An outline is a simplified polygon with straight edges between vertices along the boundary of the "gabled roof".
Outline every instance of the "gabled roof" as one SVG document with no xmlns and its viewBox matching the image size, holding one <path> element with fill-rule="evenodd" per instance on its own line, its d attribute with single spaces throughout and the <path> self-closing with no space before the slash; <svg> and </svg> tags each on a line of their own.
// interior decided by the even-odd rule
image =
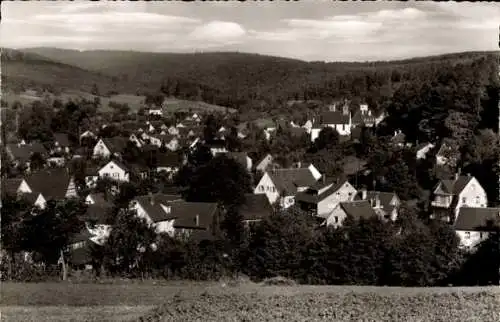
<svg viewBox="0 0 500 322">
<path fill-rule="evenodd" d="M 105 167 L 109 165 L 111 163 L 113 163 L 121 169 L 125 171 L 126 172 L 130 172 L 130 170 L 128 166 L 127 166 L 123 163 L 117 160 L 110 160 L 110 161 L 100 168 L 99 171 L 100 171 Z"/>
<path fill-rule="evenodd" d="M 298 187 L 308 187 L 314 185 L 317 181 L 314 177 L 311 171 L 307 168 L 288 168 L 284 169 L 277 169 L 267 172 L 278 191 L 283 192 L 296 194 Z"/>
<path fill-rule="evenodd" d="M 52 199 L 56 200 L 64 198 L 66 194 L 71 178 L 68 172 L 65 168 L 54 168 L 35 172 L 26 177 L 26 182 L 33 192 L 41 193 L 47 200 Z"/>
<path fill-rule="evenodd" d="M 319 181 L 314 185 L 305 191 L 297 193 L 295 200 L 300 201 L 307 203 L 318 203 L 336 192 L 348 181 L 346 180 L 337 180 L 339 181 L 324 183 Z M 317 193 L 324 188 L 328 188 L 320 194 Z"/>
<path fill-rule="evenodd" d="M 182 158 L 179 154 L 172 152 L 164 152 L 166 153 L 161 153 L 157 154 L 157 163 L 158 167 L 178 167 L 182 166 Z"/>
<path fill-rule="evenodd" d="M 348 124 L 349 122 L 349 115 L 347 114 L 343 114 L 343 112 L 339 111 L 326 111 L 328 112 L 324 112 L 321 116 L 321 124 L 336 124 L 334 125 L 341 124 Z"/>
<path fill-rule="evenodd" d="M 212 225 L 214 219 L 214 215 L 217 209 L 217 203 L 191 202 L 180 201 L 171 203 L 172 209 L 172 214 L 175 219 L 174 226 L 176 228 L 199 229 L 209 229 Z M 196 225 L 196 216 L 198 216 L 198 225 Z"/>
<path fill-rule="evenodd" d="M 8 178 L 6 179 L 2 179 L 1 182 L 1 190 L 2 196 L 8 195 L 12 196 L 16 196 L 17 192 L 17 190 L 21 184 L 23 180 L 23 178 Z"/>
<path fill-rule="evenodd" d="M 181 196 L 177 195 L 172 195 L 157 193 L 159 194 L 145 195 L 139 196 L 134 199 L 141 206 L 151 219 L 154 222 L 158 222 L 166 220 L 172 218 L 172 214 L 167 214 L 163 209 L 161 205 L 163 204 L 165 206 L 169 205 L 172 201 L 181 200 Z"/>
<path fill-rule="evenodd" d="M 353 201 L 351 202 L 341 202 L 339 205 L 344 211 L 347 215 L 351 216 L 355 219 L 368 219 L 378 215 L 371 206 L 368 201 Z"/>
<path fill-rule="evenodd" d="M 460 194 L 467 185 L 472 179 L 474 177 L 470 176 L 459 176 L 457 180 L 441 180 L 438 184 L 439 190 L 436 190 L 436 193 L 442 193 L 456 195 Z"/>
<path fill-rule="evenodd" d="M 306 129 L 301 127 L 292 127 L 289 129 L 292 137 L 299 137 L 307 133 Z"/>
<path fill-rule="evenodd" d="M 32 154 L 37 152 L 43 155 L 47 153 L 47 151 L 41 143 L 33 143 L 27 144 L 22 145 L 18 144 L 6 144 L 7 149 L 12 155 L 13 159 L 22 162 L 28 162 Z"/>
<path fill-rule="evenodd" d="M 94 200 L 95 204 L 95 205 L 102 206 L 112 206 L 112 203 L 106 200 L 105 195 L 104 193 L 92 193 L 88 195 Z"/>
<path fill-rule="evenodd" d="M 58 143 L 61 147 L 68 147 L 70 146 L 70 142 L 68 136 L 68 134 L 64 133 L 54 133 L 54 141 Z"/>
<path fill-rule="evenodd" d="M 496 225 L 496 227 L 500 227 L 500 208 L 477 208 L 461 207 L 459 211 L 458 216 L 455 222 L 454 226 L 456 230 L 475 231 L 484 231 L 491 227 L 490 224 Z"/>
<path fill-rule="evenodd" d="M 394 197 L 398 198 L 396 194 L 397 193 L 390 192 L 370 191 L 366 191 L 366 198 L 365 200 L 374 200 L 378 197 L 380 201 L 381 207 L 382 205 L 384 209 L 392 207 L 390 204 Z M 362 191 L 360 191 L 356 196 L 354 200 L 359 201 L 363 200 L 362 197 Z"/>
<path fill-rule="evenodd" d="M 268 199 L 265 194 L 245 194 L 245 201 L 241 207 L 240 212 L 244 219 L 245 220 L 257 220 L 262 219 L 268 217 L 272 214 L 273 209 Z"/>
<path fill-rule="evenodd" d="M 103 142 L 110 151 L 112 153 L 122 153 L 125 148 L 127 144 L 127 139 L 122 137 L 116 136 L 117 137 L 109 138 L 103 138 L 102 140 Z"/>
</svg>

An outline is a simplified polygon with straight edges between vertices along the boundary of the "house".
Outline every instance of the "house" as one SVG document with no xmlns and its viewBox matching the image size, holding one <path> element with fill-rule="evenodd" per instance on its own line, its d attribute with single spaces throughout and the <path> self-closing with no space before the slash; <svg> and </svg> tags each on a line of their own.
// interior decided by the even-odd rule
<svg viewBox="0 0 500 322">
<path fill-rule="evenodd" d="M 373 112 L 368 106 L 367 104 L 360 104 L 359 109 L 355 113 L 352 119 L 352 123 L 353 127 L 358 127 L 362 126 L 369 127 L 375 127 L 385 118 L 385 114 L 382 110 L 378 113 Z"/>
<path fill-rule="evenodd" d="M 483 241 L 487 239 L 493 227 L 500 227 L 500 208 L 489 208 L 467 207 L 462 207 L 459 211 L 456 221 L 455 220 L 454 228 L 460 240 L 460 246 L 469 249 L 473 249 Z"/>
<path fill-rule="evenodd" d="M 395 221 L 398 215 L 398 211 L 401 204 L 401 200 L 399 198 L 396 193 L 375 191 L 368 191 L 365 189 L 360 189 L 359 193 L 356 196 L 355 201 L 366 200 L 370 202 L 370 204 L 378 214 L 380 217 L 388 220 Z"/>
<path fill-rule="evenodd" d="M 41 156 L 45 158 L 48 156 L 48 152 L 42 144 L 38 142 L 34 142 L 27 144 L 24 142 L 19 142 L 21 143 L 9 144 L 6 145 L 6 152 L 9 159 L 14 166 L 18 166 L 25 165 L 29 168 L 30 160 L 33 154 L 37 153 L 41 155 Z"/>
<path fill-rule="evenodd" d="M 127 139 L 120 137 L 115 137 L 111 138 L 103 138 L 98 141 L 95 146 L 93 150 L 93 158 L 108 158 L 113 155 L 117 156 L 121 156 L 121 155 L 126 147 Z"/>
<path fill-rule="evenodd" d="M 215 140 L 207 145 L 209 147 L 212 154 L 214 156 L 219 153 L 226 153 L 229 151 L 226 149 L 226 145 L 224 140 Z"/>
<path fill-rule="evenodd" d="M 61 200 L 65 198 L 72 198 L 77 197 L 76 188 L 74 180 L 68 173 L 66 169 L 60 168 L 53 169 L 45 170 L 34 172 L 24 178 L 20 179 L 10 180 L 6 182 L 6 188 L 10 194 L 15 193 L 33 204 L 43 208 L 48 200 Z"/>
<path fill-rule="evenodd" d="M 218 210 L 217 204 L 213 203 L 186 202 L 177 195 L 155 194 L 148 194 L 150 195 L 138 196 L 131 203 L 131 209 L 135 210 L 140 218 L 144 218 L 150 225 L 154 226 L 158 233 L 166 233 L 172 236 L 181 237 L 188 237 L 191 235 L 199 235 L 195 237 L 206 238 L 215 233 L 216 229 L 217 214 Z"/>
<path fill-rule="evenodd" d="M 183 128 L 179 128 L 174 126 L 170 126 L 167 130 L 167 132 L 171 135 L 176 135 L 174 136 L 180 135 L 180 129 L 185 129 Z"/>
<path fill-rule="evenodd" d="M 2 198 L 8 196 L 23 199 L 28 203 L 34 206 L 37 206 L 41 208 L 45 207 L 47 201 L 40 192 L 33 192 L 29 187 L 26 182 L 23 178 L 8 178 L 2 180 L 1 185 L 1 190 Z"/>
<path fill-rule="evenodd" d="M 281 207 L 286 209 L 295 203 L 295 196 L 298 192 L 303 191 L 309 187 L 313 186 L 322 175 L 317 170 L 312 164 L 308 167 L 300 168 L 291 168 L 277 169 L 265 172 L 254 190 L 254 194 L 265 194 L 268 198 L 270 203 L 273 204 L 278 201 Z"/>
<path fill-rule="evenodd" d="M 427 142 L 428 143 L 424 143 L 417 146 L 417 150 L 416 155 L 417 160 L 425 159 L 428 152 L 435 147 L 435 145 L 431 143 Z"/>
<path fill-rule="evenodd" d="M 431 218 L 444 220 L 453 224 L 457 217 L 461 207 L 486 208 L 488 204 L 487 196 L 485 191 L 475 177 L 469 175 L 461 176 L 458 172 L 453 180 L 441 180 L 436 186 L 433 192 L 433 199 L 431 203 L 432 213 Z"/>
<path fill-rule="evenodd" d="M 129 182 L 130 178 L 130 170 L 125 165 L 120 162 L 116 160 L 112 160 L 108 162 L 108 163 L 98 170 L 99 178 L 109 178 L 116 181 L 125 182 Z"/>
<path fill-rule="evenodd" d="M 80 139 L 87 138 L 95 138 L 97 137 L 95 133 L 89 130 L 84 131 L 80 136 Z"/>
<path fill-rule="evenodd" d="M 52 152 L 56 152 L 69 153 L 70 149 L 70 142 L 67 134 L 65 133 L 54 133 L 54 151 Z"/>
<path fill-rule="evenodd" d="M 321 116 L 321 127 L 329 127 L 333 128 L 342 136 L 349 136 L 351 131 L 352 125 L 351 113 L 349 110 L 349 106 L 345 103 L 343 106 L 341 111 L 337 110 L 336 104 L 329 105 L 329 111 L 324 112 Z"/>
<path fill-rule="evenodd" d="M 131 133 L 129 137 L 129 141 L 133 142 L 139 148 L 141 148 L 144 144 L 144 142 L 139 137 L 139 136 L 134 133 Z"/>
<path fill-rule="evenodd" d="M 85 199 L 85 203 L 88 205 L 107 206 L 112 206 L 112 203 L 108 201 L 105 193 L 91 193 L 87 195 Z"/>
<path fill-rule="evenodd" d="M 297 193 L 296 198 L 295 196 L 296 203 L 301 209 L 317 216 L 324 216 L 329 213 L 341 202 L 353 201 L 357 192 L 355 188 L 346 180 L 324 181 L 322 180 L 317 182 L 306 190 L 302 192 Z"/>
<path fill-rule="evenodd" d="M 271 154 L 267 154 L 267 155 L 263 157 L 261 161 L 256 165 L 256 170 L 258 171 L 265 172 L 273 163 L 274 158 L 273 157 Z"/>
<path fill-rule="evenodd" d="M 245 194 L 245 202 L 241 206 L 239 210 L 240 213 L 243 218 L 244 224 L 247 226 L 252 223 L 259 222 L 264 219 L 270 216 L 273 212 L 273 208 L 265 194 Z"/>
<path fill-rule="evenodd" d="M 162 107 L 152 107 L 147 110 L 149 116 L 150 115 L 154 115 L 163 116 L 163 111 Z"/>
<path fill-rule="evenodd" d="M 245 168 L 248 172 L 252 172 L 253 162 L 251 158 L 250 158 L 246 152 L 227 152 L 226 155 L 228 157 L 235 160 L 236 161 Z"/>
<path fill-rule="evenodd" d="M 324 217 L 325 220 L 323 224 L 327 226 L 331 226 L 336 228 L 342 226 L 344 220 L 349 216 L 355 220 L 364 219 L 369 219 L 374 217 L 378 217 L 378 215 L 370 204 L 368 200 L 359 200 L 361 201 L 342 202 L 337 205 L 331 212 Z"/>
<path fill-rule="evenodd" d="M 165 172 L 171 176 L 178 172 L 181 167 L 185 162 L 185 160 L 182 156 L 177 153 L 171 152 L 167 152 L 165 153 L 161 153 L 157 155 L 157 165 L 156 172 Z"/>
</svg>

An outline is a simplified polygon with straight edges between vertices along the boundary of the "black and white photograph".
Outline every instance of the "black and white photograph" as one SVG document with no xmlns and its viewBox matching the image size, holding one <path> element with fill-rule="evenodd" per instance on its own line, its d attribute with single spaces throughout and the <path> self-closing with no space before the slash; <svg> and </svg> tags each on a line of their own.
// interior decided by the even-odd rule
<svg viewBox="0 0 500 322">
<path fill-rule="evenodd" d="M 2 1 L 0 29 L 1 58 L 0 171 L 0 321 L 30 322 L 85 321 L 390 321 L 427 322 L 500 321 L 500 4 L 495 2 L 373 1 L 90 1 Z"/>
</svg>

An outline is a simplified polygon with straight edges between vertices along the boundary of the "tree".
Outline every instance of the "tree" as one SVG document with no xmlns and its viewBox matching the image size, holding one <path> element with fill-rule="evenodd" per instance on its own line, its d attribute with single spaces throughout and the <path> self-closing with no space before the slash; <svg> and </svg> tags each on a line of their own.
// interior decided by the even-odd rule
<svg viewBox="0 0 500 322">
<path fill-rule="evenodd" d="M 219 128 L 218 123 L 215 117 L 211 114 L 206 118 L 203 131 L 203 136 L 206 143 L 211 143 L 216 137 Z"/>
<path fill-rule="evenodd" d="M 33 171 L 43 169 L 45 165 L 45 158 L 38 152 L 34 152 L 30 157 L 30 170 Z"/>
<path fill-rule="evenodd" d="M 313 145 L 314 147 L 317 151 L 325 149 L 330 150 L 337 146 L 339 143 L 339 136 L 336 130 L 330 127 L 325 127 L 325 128 L 321 130 Z"/>
<path fill-rule="evenodd" d="M 12 275 L 12 269 L 14 262 L 16 253 L 22 251 L 23 229 L 23 222 L 31 216 L 30 211 L 31 207 L 27 202 L 22 199 L 18 199 L 14 196 L 6 195 L 2 197 L 2 229 L 0 230 L 1 236 L 1 248 L 6 251 L 8 258 L 7 257 L 8 265 L 8 278 L 10 279 Z"/>
<path fill-rule="evenodd" d="M 153 228 L 143 219 L 138 217 L 135 211 L 127 210 L 120 210 L 113 224 L 113 228 L 103 250 L 105 263 L 108 268 L 115 272 L 122 272 L 127 274 L 140 273 L 142 277 L 146 272 L 151 271 L 144 259 L 151 256 L 155 251 L 157 246 L 155 243 L 156 239 L 156 233 Z"/>
<path fill-rule="evenodd" d="M 247 171 L 238 162 L 223 155 L 215 157 L 205 165 L 195 169 L 192 175 L 186 194 L 186 198 L 191 201 L 208 202 L 220 202 L 228 208 L 235 205 L 240 205 L 245 201 L 244 197 L 245 193 L 250 192 L 251 183 L 251 179 Z"/>
<path fill-rule="evenodd" d="M 45 208 L 35 210 L 36 214 L 25 220 L 22 233 L 23 237 L 21 243 L 23 250 L 34 252 L 34 259 L 47 264 L 55 264 L 62 255 L 64 265 L 65 249 L 69 243 L 71 236 L 80 232 L 85 228 L 84 224 L 80 219 L 86 210 L 86 205 L 78 200 L 70 200 L 58 202 L 49 199 Z M 63 265 L 63 279 L 65 279 L 66 268 Z"/>
</svg>

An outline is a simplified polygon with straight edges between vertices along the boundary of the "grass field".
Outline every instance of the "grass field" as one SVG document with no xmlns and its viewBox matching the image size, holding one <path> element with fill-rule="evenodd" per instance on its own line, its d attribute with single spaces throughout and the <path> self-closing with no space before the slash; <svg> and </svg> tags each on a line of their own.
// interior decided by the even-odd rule
<svg viewBox="0 0 500 322">
<path fill-rule="evenodd" d="M 500 321 L 500 291 L 499 287 L 483 288 L 392 288 L 337 286 L 266 286 L 250 283 L 223 287 L 221 283 L 166 282 L 161 283 L 145 282 L 125 282 L 110 284 L 32 283 L 2 283 L 1 321 L 136 321 L 142 316 L 143 321 L 317 321 L 448 321 Z"/>
<path fill-rule="evenodd" d="M 214 105 L 203 102 L 193 101 L 171 98 L 166 99 L 167 112 L 173 112 L 181 110 L 186 112 L 190 110 L 194 112 L 206 111 L 207 112 L 225 112 L 234 113 L 236 110 L 222 106 Z M 145 100 L 145 96 L 140 96 L 128 94 L 120 94 L 107 97 L 100 97 L 102 111 L 110 111 L 112 110 L 108 105 L 111 101 L 122 104 L 128 104 L 131 112 L 137 112 L 141 106 L 142 107 Z M 15 101 L 19 101 L 24 105 L 30 104 L 37 100 L 42 100 L 44 97 L 37 97 L 36 94 L 28 93 L 15 94 L 11 92 L 7 92 L 2 93 L 2 99 L 8 102 L 10 107 Z M 71 100 L 77 100 L 83 98 L 90 100 L 94 100 L 95 96 L 89 93 L 77 91 L 67 91 L 58 96 L 49 95 L 52 99 L 57 98 L 64 102 Z"/>
</svg>

